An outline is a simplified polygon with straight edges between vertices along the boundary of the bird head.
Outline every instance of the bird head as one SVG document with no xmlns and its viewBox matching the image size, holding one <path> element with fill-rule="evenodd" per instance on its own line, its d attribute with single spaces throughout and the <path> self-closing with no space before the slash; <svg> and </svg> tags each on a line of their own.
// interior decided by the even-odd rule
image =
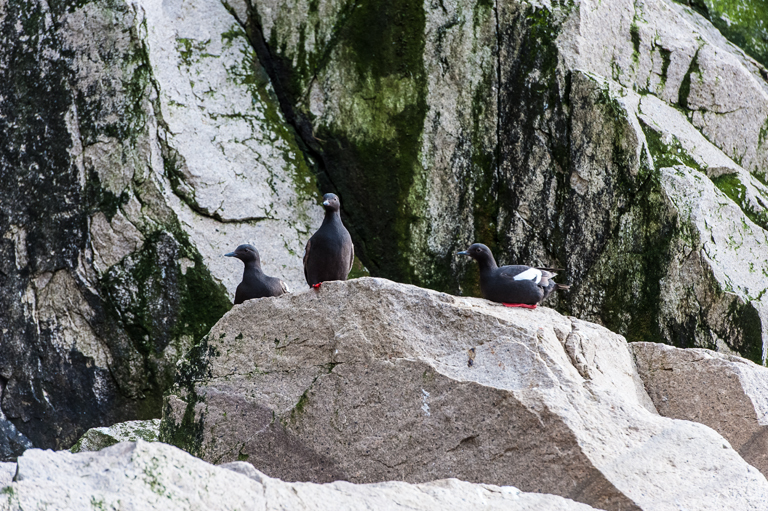
<svg viewBox="0 0 768 511">
<path fill-rule="evenodd" d="M 471 257 L 479 262 L 490 261 L 494 261 L 493 255 L 489 248 L 485 245 L 480 243 L 473 244 L 465 251 L 458 252 L 457 255 L 465 255 Z"/>
<path fill-rule="evenodd" d="M 340 201 L 337 195 L 332 193 L 328 193 L 323 196 L 324 200 L 322 204 L 326 211 L 340 211 Z"/>
<path fill-rule="evenodd" d="M 260 258 L 259 254 L 257 250 L 253 245 L 247 244 L 239 245 L 234 252 L 223 254 L 226 256 L 231 257 L 235 257 L 246 263 L 254 261 L 260 264 Z"/>
</svg>

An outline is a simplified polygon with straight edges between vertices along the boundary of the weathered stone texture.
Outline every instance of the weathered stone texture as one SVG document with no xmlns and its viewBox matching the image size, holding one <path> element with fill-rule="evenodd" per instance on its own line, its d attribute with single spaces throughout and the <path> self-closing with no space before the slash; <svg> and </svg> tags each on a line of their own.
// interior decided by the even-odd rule
<svg viewBox="0 0 768 511">
<path fill-rule="evenodd" d="M 629 1 L 388 3 L 375 7 L 344 2 L 293 2 L 255 0 L 238 11 L 275 86 L 286 115 L 317 162 L 320 182 L 340 192 L 362 260 L 376 275 L 456 293 L 478 294 L 476 267 L 453 256 L 473 240 L 489 244 L 501 261 L 563 267 L 572 290 L 554 305 L 568 313 L 607 325 L 634 340 L 662 340 L 681 346 L 702 346 L 734 350 L 756 361 L 763 361 L 763 341 L 746 330 L 723 325 L 724 307 L 732 317 L 750 316 L 759 305 L 749 305 L 766 287 L 760 278 L 752 279 L 749 296 L 736 289 L 737 299 L 722 296 L 733 291 L 720 266 L 704 261 L 693 283 L 713 299 L 701 301 L 702 317 L 693 317 L 688 298 L 671 295 L 661 283 L 673 281 L 686 239 L 698 230 L 679 221 L 686 216 L 661 186 L 662 169 L 682 164 L 704 172 L 762 231 L 767 225 L 765 124 L 768 120 L 768 89 L 761 66 L 722 36 L 708 21 L 687 8 L 660 0 Z"/>
<path fill-rule="evenodd" d="M 108 427 L 90 428 L 69 450 L 74 453 L 89 451 L 97 451 L 118 443 L 127 441 L 134 442 L 138 440 L 143 440 L 149 442 L 153 442 L 157 441 L 159 432 L 160 421 L 158 418 L 144 421 L 129 421 L 112 425 Z"/>
<path fill-rule="evenodd" d="M 758 471 L 744 462 L 722 437 L 702 425 L 659 417 L 644 389 L 625 340 L 602 327 L 562 316 L 550 309 L 509 309 L 481 299 L 455 297 L 384 280 L 371 278 L 325 283 L 317 290 L 246 302 L 234 308 L 213 328 L 200 350 L 180 370 L 177 389 L 167 399 L 160 436 L 214 463 L 245 460 L 271 476 L 287 480 L 324 482 L 342 479 L 358 483 L 399 480 L 417 483 L 448 477 L 561 495 L 603 509 L 719 509 L 724 505 L 759 510 L 768 491 L 768 483 Z"/>
<path fill-rule="evenodd" d="M 6 134 L 0 164 L 0 264 L 0 389 L 0 409 L 14 429 L 40 447 L 69 447 L 88 427 L 157 415 L 163 390 L 171 381 L 175 362 L 227 309 L 241 273 L 239 262 L 221 256 L 243 241 L 258 246 L 266 271 L 297 289 L 303 288 L 300 253 L 322 215 L 314 200 L 318 190 L 339 192 L 358 255 L 373 274 L 465 295 L 478 294 L 476 265 L 454 255 L 475 240 L 491 246 L 500 261 L 561 267 L 571 291 L 549 303 L 566 312 L 606 326 L 634 341 L 656 341 L 736 352 L 757 362 L 765 362 L 768 310 L 762 303 L 766 282 L 768 71 L 733 42 L 761 61 L 759 7 L 737 8 L 715 0 L 695 4 L 716 26 L 691 9 L 665 0 L 494 1 L 476 0 L 353 2 L 346 0 L 97 0 L 72 3 L 8 0 L 0 8 L 0 128 Z"/>
<path fill-rule="evenodd" d="M 480 507 L 490 510 L 527 511 L 590 511 L 592 507 L 556 496 L 521 492 L 515 488 L 473 484 L 451 479 L 416 485 L 399 482 L 360 485 L 338 482 L 323 485 L 307 483 L 289 483 L 268 477 L 251 468 L 248 475 L 241 474 L 235 467 L 215 467 L 169 445 L 139 441 L 135 443 L 124 442 L 95 453 L 72 454 L 31 449 L 19 459 L 17 476 L 13 483 L 4 477 L 5 467 L 0 467 L 0 509 L 9 511 L 54 508 L 58 509 L 185 510 L 346 510 L 365 509 L 398 510 L 402 509 L 468 511 Z"/>
<path fill-rule="evenodd" d="M 743 358 L 702 349 L 692 349 L 684 350 L 656 343 L 632 343 L 631 348 L 640 376 L 659 413 L 666 417 L 694 421 L 707 425 L 725 437 L 745 460 L 764 474 L 768 474 L 768 370 Z"/>
<path fill-rule="evenodd" d="M 6 136 L 0 160 L 0 320 L 0 408 L 12 427 L 2 429 L 3 459 L 16 456 L 25 446 L 12 437 L 17 430 L 39 447 L 68 448 L 88 427 L 159 415 L 162 391 L 171 383 L 176 361 L 228 308 L 242 269 L 222 255 L 240 243 L 251 241 L 259 247 L 266 268 L 295 286 L 302 282 L 299 252 L 322 213 L 315 205 L 316 185 L 242 29 L 223 4 L 216 2 L 93 1 L 70 4 L 10 0 L 0 6 L 0 128 Z"/>
</svg>

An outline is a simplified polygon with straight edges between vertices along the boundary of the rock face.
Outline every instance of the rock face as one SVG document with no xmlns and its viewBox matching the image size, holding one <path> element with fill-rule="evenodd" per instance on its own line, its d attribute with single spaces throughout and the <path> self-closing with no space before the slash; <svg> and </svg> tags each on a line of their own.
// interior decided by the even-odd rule
<svg viewBox="0 0 768 511">
<path fill-rule="evenodd" d="M 648 393 L 660 414 L 666 417 L 694 421 L 707 425 L 725 437 L 746 461 L 761 471 L 764 475 L 768 475 L 768 370 L 740 357 L 699 349 L 685 350 L 654 343 L 632 343 L 631 348 L 634 355 L 638 371 Z"/>
<path fill-rule="evenodd" d="M 357 252 L 373 274 L 459 294 L 478 294 L 476 266 L 453 255 L 475 240 L 489 245 L 502 262 L 560 266 L 572 290 L 550 304 L 568 313 L 606 326 L 634 341 L 656 341 L 736 352 L 756 362 L 765 362 L 768 330 L 766 229 L 768 225 L 768 91 L 763 6 L 690 0 L 696 10 L 667 0 L 550 1 L 444 0 L 440 2 L 319 0 L 85 0 L 66 5 L 38 0 L 5 0 L 0 10 L 0 129 L 6 134 L 0 158 L 0 454 L 6 460 L 29 446 L 67 448 L 89 427 L 157 416 L 177 359 L 227 311 L 242 268 L 220 255 L 247 241 L 259 247 L 266 272 L 302 289 L 301 248 L 321 220 L 318 188 L 339 193 Z"/>
<path fill-rule="evenodd" d="M 763 363 L 768 312 L 760 299 L 768 285 L 764 240 L 767 216 L 765 129 L 768 121 L 768 71 L 727 40 L 712 24 L 690 8 L 665 0 L 552 2 L 456 0 L 435 3 L 395 2 L 358 4 L 342 0 L 252 0 L 245 14 L 238 13 L 271 77 L 287 117 L 319 165 L 319 181 L 342 195 L 359 254 L 375 275 L 455 293 L 478 294 L 476 267 L 452 255 L 475 240 L 486 244 L 505 262 L 565 267 L 571 290 L 557 306 L 573 315 L 605 325 L 634 341 L 652 341 L 733 351 Z M 761 7 L 707 0 L 695 3 L 730 37 L 757 58 L 764 54 Z M 724 255 L 742 243 L 750 246 L 743 267 Z M 704 210 L 708 227 L 691 216 L 691 208 Z M 705 208 L 727 203 L 728 215 Z M 689 173 L 684 183 L 670 174 Z M 680 278 L 690 284 L 690 289 L 679 290 Z M 710 237 L 711 229 L 731 234 Z"/>
<path fill-rule="evenodd" d="M 626 340 L 600 326 L 562 316 L 549 309 L 510 309 L 481 299 L 461 298 L 369 277 L 346 282 L 327 282 L 318 290 L 246 302 L 227 313 L 179 371 L 176 392 L 167 398 L 160 436 L 213 463 L 245 460 L 270 476 L 288 480 L 323 482 L 344 479 L 359 484 L 397 479 L 417 483 L 448 477 L 560 495 L 603 509 L 723 509 L 762 509 L 768 490 L 768 482 L 711 429 L 695 423 L 659 417 L 638 376 Z"/>
<path fill-rule="evenodd" d="M 33 449 L 26 452 L 18 461 L 18 473 L 13 484 L 9 480 L 0 492 L 0 509 L 9 511 L 53 508 L 57 509 L 186 510 L 256 510 L 265 511 L 287 509 L 314 511 L 368 509 L 467 510 L 478 509 L 521 511 L 589 511 L 591 507 L 555 496 L 523 493 L 515 488 L 472 484 L 452 479 L 418 485 L 396 482 L 362 485 L 339 482 L 322 485 L 307 483 L 288 483 L 268 477 L 254 470 L 251 478 L 231 470 L 210 465 L 174 447 L 163 444 L 138 441 L 121 443 L 98 452 L 74 454 Z M 0 483 L 6 483 L 0 476 Z"/>
<path fill-rule="evenodd" d="M 87 431 L 70 450 L 73 453 L 89 451 L 97 451 L 118 443 L 128 441 L 133 442 L 140 439 L 149 442 L 156 442 L 158 438 L 160 419 L 153 419 L 144 421 L 130 421 L 113 425 L 109 427 L 92 428 Z"/>
<path fill-rule="evenodd" d="M 302 282 L 300 251 L 312 228 L 319 225 L 322 209 L 314 206 L 317 188 L 303 156 L 280 113 L 270 85 L 244 33 L 225 6 L 218 2 L 118 1 L 95 0 L 70 4 L 10 0 L 0 5 L 0 131 L 5 134 L 0 160 L 0 371 L 0 456 L 8 460 L 28 446 L 69 448 L 88 427 L 159 416 L 163 391 L 171 384 L 176 360 L 227 311 L 243 268 L 221 255 L 244 241 L 259 247 L 266 270 L 295 286 Z"/>
</svg>

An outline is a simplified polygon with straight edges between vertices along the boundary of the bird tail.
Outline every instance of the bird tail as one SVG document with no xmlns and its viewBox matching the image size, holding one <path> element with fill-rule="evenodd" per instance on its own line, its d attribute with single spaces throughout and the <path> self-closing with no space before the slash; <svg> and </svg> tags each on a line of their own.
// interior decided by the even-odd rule
<svg viewBox="0 0 768 511">
<path fill-rule="evenodd" d="M 556 283 L 555 286 L 556 286 L 555 289 L 559 291 L 568 290 L 570 287 L 570 285 L 568 285 Z"/>
</svg>

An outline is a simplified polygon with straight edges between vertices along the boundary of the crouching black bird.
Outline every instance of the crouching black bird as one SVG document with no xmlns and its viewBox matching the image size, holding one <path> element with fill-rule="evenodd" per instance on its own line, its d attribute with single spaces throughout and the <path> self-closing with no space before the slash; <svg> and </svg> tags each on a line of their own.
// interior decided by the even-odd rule
<svg viewBox="0 0 768 511">
<path fill-rule="evenodd" d="M 321 282 L 335 280 L 346 280 L 354 262 L 354 247 L 349 233 L 342 223 L 340 216 L 340 200 L 335 194 L 329 193 L 324 195 L 325 216 L 321 226 L 308 241 L 306 246 L 303 260 L 305 277 L 308 284 L 312 287 L 319 287 Z"/>
<path fill-rule="evenodd" d="M 234 304 L 239 304 L 250 299 L 281 295 L 288 292 L 288 288 L 284 282 L 278 278 L 270 277 L 264 274 L 261 268 L 260 257 L 257 249 L 253 246 L 248 244 L 244 244 L 237 247 L 236 251 L 224 255 L 230 257 L 235 257 L 241 260 L 245 265 L 242 282 L 237 286 Z"/>
<path fill-rule="evenodd" d="M 466 251 L 458 252 L 458 254 L 470 256 L 478 262 L 480 267 L 480 286 L 483 297 L 489 300 L 502 303 L 510 307 L 520 306 L 533 309 L 555 290 L 568 290 L 569 286 L 556 283 L 552 279 L 557 275 L 546 269 L 535 268 L 523 265 L 511 265 L 498 267 L 494 258 L 489 248 L 483 244 L 477 243 L 470 246 Z"/>
</svg>

